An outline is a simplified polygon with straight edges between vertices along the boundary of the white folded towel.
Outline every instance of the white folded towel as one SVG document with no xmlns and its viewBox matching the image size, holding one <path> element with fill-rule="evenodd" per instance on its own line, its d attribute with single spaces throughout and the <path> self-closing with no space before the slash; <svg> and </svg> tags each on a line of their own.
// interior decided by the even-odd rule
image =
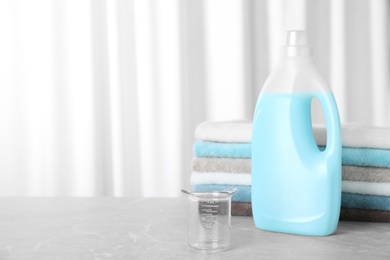
<svg viewBox="0 0 390 260">
<path fill-rule="evenodd" d="M 195 131 L 195 138 L 198 140 L 210 141 L 219 142 L 224 142 L 241 143 L 251 142 L 252 128 L 252 122 L 248 120 L 238 120 L 236 121 L 225 121 L 221 122 L 207 121 L 202 123 L 198 125 Z"/>
<path fill-rule="evenodd" d="M 197 140 L 233 143 L 247 143 L 251 142 L 252 132 L 252 125 L 251 121 L 245 120 L 240 121 L 229 121 L 219 122 L 207 121 L 198 125 L 195 132 L 195 136 Z M 390 149 L 390 128 L 386 127 L 376 127 L 348 124 L 342 124 L 342 145 L 345 147 L 371 148 L 386 149 Z M 326 145 L 326 129 L 325 125 L 314 124 L 313 127 L 313 133 L 318 145 L 322 146 Z"/>
<path fill-rule="evenodd" d="M 372 195 L 383 196 L 390 196 L 390 183 L 381 183 L 369 182 L 349 181 L 342 181 L 342 191 L 344 192 L 360 194 Z"/>
<path fill-rule="evenodd" d="M 342 145 L 345 147 L 371 148 L 386 149 L 390 149 L 390 128 L 384 127 L 375 127 L 347 124 L 342 126 Z M 315 139 L 319 145 L 326 145 L 326 129 L 325 125 L 314 125 L 313 127 Z"/>
</svg>

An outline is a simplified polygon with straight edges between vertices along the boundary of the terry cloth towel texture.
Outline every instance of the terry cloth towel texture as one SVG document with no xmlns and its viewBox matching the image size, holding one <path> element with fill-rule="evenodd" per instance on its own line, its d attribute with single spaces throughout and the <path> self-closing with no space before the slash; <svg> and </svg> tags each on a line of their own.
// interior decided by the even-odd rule
<svg viewBox="0 0 390 260">
<path fill-rule="evenodd" d="M 252 208 L 251 203 L 245 202 L 232 202 L 231 205 L 231 215 L 236 216 L 252 216 Z"/>
<path fill-rule="evenodd" d="M 230 158 L 193 158 L 192 163 L 192 170 L 196 172 L 219 172 L 242 173 L 251 173 L 251 159 L 244 159 L 238 158 L 234 159 Z"/>
<path fill-rule="evenodd" d="M 340 217 L 340 221 L 350 221 L 373 222 L 390 222 L 390 211 L 371 210 L 363 209 L 345 208 L 341 208 Z M 252 208 L 251 203 L 239 202 L 232 202 L 231 209 L 231 214 L 235 216 L 252 216 Z"/>
<path fill-rule="evenodd" d="M 353 125 L 343 124 L 341 128 L 342 132 L 342 145 L 345 147 L 369 148 L 386 149 L 390 149 L 390 128 L 384 127 L 374 127 L 357 125 Z M 314 135 L 316 140 L 319 145 L 326 145 L 326 129 L 325 125 L 314 125 L 313 129 Z"/>
<path fill-rule="evenodd" d="M 344 192 L 360 194 L 374 195 L 383 196 L 390 196 L 390 183 L 381 183 L 371 182 L 349 181 L 344 181 L 343 179 L 342 184 L 342 191 Z"/>
<path fill-rule="evenodd" d="M 371 210 L 379 210 L 390 211 L 390 197 L 386 196 L 365 195 L 352 193 L 344 193 L 343 191 L 342 196 L 341 207 L 346 208 L 368 209 Z"/>
<path fill-rule="evenodd" d="M 251 121 L 245 120 L 240 121 L 234 121 L 216 122 L 210 121 L 204 122 L 198 125 L 195 131 L 195 136 L 197 140 L 221 142 L 244 142 L 242 143 L 251 142 L 252 130 L 252 125 Z M 342 145 L 345 147 L 349 147 L 386 149 L 390 149 L 390 128 L 384 127 L 374 127 L 358 125 L 344 124 L 341 126 L 342 134 Z M 313 134 L 318 144 L 323 146 L 326 145 L 326 125 L 316 124 L 313 127 Z"/>
<path fill-rule="evenodd" d="M 390 183 L 390 168 L 365 167 L 343 165 L 342 168 L 342 176 L 343 180 L 354 181 L 370 182 L 385 183 Z"/>
<path fill-rule="evenodd" d="M 230 185 L 251 186 L 252 182 L 251 183 L 252 177 L 250 173 L 237 173 L 215 172 L 192 172 L 190 182 L 192 186 L 197 185 L 206 185 L 210 184 L 221 185 Z M 342 192 L 371 195 L 386 196 L 390 196 L 390 183 L 363 182 L 357 181 L 348 181 L 342 180 Z"/>
<path fill-rule="evenodd" d="M 195 172 L 214 173 L 212 172 L 233 173 L 251 173 L 251 159 L 231 158 L 199 158 L 195 157 L 192 161 L 192 170 Z M 348 181 L 374 182 L 379 183 L 390 183 L 390 168 L 364 167 L 356 166 L 342 165 L 342 179 Z"/>
<path fill-rule="evenodd" d="M 390 128 L 367 127 L 352 125 L 342 125 L 342 196 L 340 220 L 386 222 L 390 222 Z M 192 168 L 191 181 L 194 191 L 207 191 L 222 190 L 233 187 L 237 188 L 238 192 L 232 196 L 232 215 L 241 216 L 252 216 L 251 197 L 251 146 L 252 124 L 248 119 L 243 121 L 205 122 L 199 125 L 195 132 L 196 141 L 194 145 L 194 158 L 192 162 Z M 313 133 L 320 150 L 326 145 L 326 127 L 322 125 L 313 125 Z"/>
<path fill-rule="evenodd" d="M 363 209 L 345 208 L 341 208 L 340 216 L 340 220 L 351 221 L 372 222 L 390 222 L 390 211 L 370 210 Z M 244 213 L 249 214 L 249 210 L 243 210 L 242 213 Z M 247 215 L 245 216 L 249 216 L 251 215 Z"/>
<path fill-rule="evenodd" d="M 252 122 L 248 120 L 237 120 L 235 121 L 226 121 L 222 122 L 208 121 L 202 123 L 198 125 L 195 131 L 195 137 L 197 140 L 201 140 L 219 142 L 223 142 L 242 143 L 251 142 L 252 128 Z"/>
<path fill-rule="evenodd" d="M 390 196 L 384 196 L 366 195 L 351 193 L 342 192 L 341 201 L 341 207 L 346 208 L 355 208 L 362 209 L 377 210 L 390 211 Z M 231 188 L 235 188 L 239 191 L 233 195 L 232 200 L 234 202 L 251 202 L 251 186 L 233 185 L 215 185 L 212 184 L 208 185 L 194 185 L 194 192 L 211 191 L 218 191 Z"/>
<path fill-rule="evenodd" d="M 210 142 L 198 141 L 200 142 L 195 142 L 194 147 L 194 153 L 196 157 L 204 157 L 237 158 L 251 158 L 251 143 L 226 143 Z"/>
<path fill-rule="evenodd" d="M 342 147 L 342 164 L 346 165 L 380 167 L 390 168 L 390 150 L 384 149 L 356 148 Z M 197 141 L 194 145 L 194 153 L 196 157 L 206 157 L 229 158 L 251 158 L 251 143 L 223 143 L 211 142 Z"/>
<path fill-rule="evenodd" d="M 382 149 L 360 148 L 356 148 L 342 147 L 342 164 L 346 165 L 365 166 L 379 167 L 383 167 L 390 168 L 390 149 Z"/>
</svg>

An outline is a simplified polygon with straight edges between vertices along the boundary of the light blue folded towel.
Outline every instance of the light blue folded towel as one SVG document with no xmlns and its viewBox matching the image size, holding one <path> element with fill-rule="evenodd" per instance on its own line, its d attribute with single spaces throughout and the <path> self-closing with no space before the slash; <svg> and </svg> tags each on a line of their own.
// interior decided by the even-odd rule
<svg viewBox="0 0 390 260">
<path fill-rule="evenodd" d="M 366 209 L 371 210 L 379 210 L 390 211 L 390 197 L 388 196 L 365 195 L 365 194 L 346 193 L 342 192 L 342 198 L 341 207 L 346 208 Z"/>
<path fill-rule="evenodd" d="M 343 192 L 341 199 L 341 207 L 346 208 L 366 209 L 373 210 L 377 210 L 390 211 L 390 197 L 386 196 L 364 195 L 359 194 L 347 193 Z M 208 185 L 196 185 L 192 188 L 195 192 L 210 191 L 219 191 L 231 188 L 236 188 L 238 191 L 232 196 L 232 201 L 237 202 L 251 202 L 251 186 L 231 185 L 217 185 L 212 184 Z"/>
<path fill-rule="evenodd" d="M 384 149 L 357 148 L 342 147 L 342 163 L 345 165 L 366 166 L 381 167 L 386 168 L 390 167 L 390 150 Z"/>
<path fill-rule="evenodd" d="M 366 166 L 390 168 L 390 150 L 386 149 L 357 148 L 356 148 L 344 147 L 342 149 L 342 165 Z M 196 157 L 216 157 L 223 158 L 221 157 L 230 158 L 251 158 L 251 143 L 225 143 L 213 142 L 197 141 L 194 145 L 194 153 Z M 324 149 L 321 146 L 320 149 Z"/>
<path fill-rule="evenodd" d="M 216 157 L 223 158 L 221 157 L 228 158 L 251 158 L 251 143 L 225 143 L 213 142 L 199 141 L 194 143 L 194 153 L 196 157 Z"/>
</svg>

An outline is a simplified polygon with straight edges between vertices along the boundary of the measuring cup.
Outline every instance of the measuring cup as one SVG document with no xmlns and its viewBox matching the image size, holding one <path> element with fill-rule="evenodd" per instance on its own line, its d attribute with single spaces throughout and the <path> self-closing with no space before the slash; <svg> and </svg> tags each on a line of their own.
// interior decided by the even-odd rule
<svg viewBox="0 0 390 260">
<path fill-rule="evenodd" d="M 188 243 L 190 247 L 198 250 L 210 252 L 223 251 L 228 249 L 230 245 L 230 233 L 231 209 L 231 196 L 238 190 L 234 189 L 229 191 L 197 192 L 187 193 L 189 194 L 188 205 Z"/>
</svg>

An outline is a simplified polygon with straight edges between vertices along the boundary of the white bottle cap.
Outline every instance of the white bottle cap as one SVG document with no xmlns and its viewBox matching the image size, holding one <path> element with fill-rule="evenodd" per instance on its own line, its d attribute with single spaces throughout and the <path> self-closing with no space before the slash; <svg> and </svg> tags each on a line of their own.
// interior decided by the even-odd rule
<svg viewBox="0 0 390 260">
<path fill-rule="evenodd" d="M 294 30 L 292 31 L 288 31 L 286 32 L 285 41 L 285 45 L 281 47 L 280 57 L 295 57 L 299 56 L 304 57 L 311 57 L 311 48 L 309 44 L 307 32 L 302 30 Z"/>
<path fill-rule="evenodd" d="M 300 31 L 296 30 L 298 31 L 288 31 L 286 32 L 285 41 L 285 45 L 287 46 L 292 45 L 305 46 L 309 45 L 308 42 L 308 36 L 306 31 Z"/>
</svg>

